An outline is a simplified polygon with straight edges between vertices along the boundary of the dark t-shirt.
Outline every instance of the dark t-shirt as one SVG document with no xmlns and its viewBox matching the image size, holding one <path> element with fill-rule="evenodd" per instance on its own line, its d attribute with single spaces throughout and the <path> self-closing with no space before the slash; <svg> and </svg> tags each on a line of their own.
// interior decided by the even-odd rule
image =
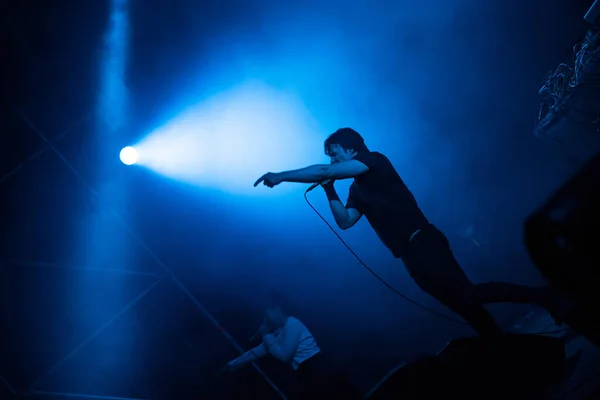
<svg viewBox="0 0 600 400">
<path fill-rule="evenodd" d="M 387 157 L 378 152 L 365 152 L 357 155 L 354 159 L 369 167 L 369 171 L 355 178 L 350 188 L 346 208 L 354 208 L 363 214 L 386 247 L 388 247 L 396 258 L 401 257 L 409 242 L 410 237 L 414 232 L 427 226 L 428 221 L 418 206 L 416 200 L 399 175 Z"/>
</svg>

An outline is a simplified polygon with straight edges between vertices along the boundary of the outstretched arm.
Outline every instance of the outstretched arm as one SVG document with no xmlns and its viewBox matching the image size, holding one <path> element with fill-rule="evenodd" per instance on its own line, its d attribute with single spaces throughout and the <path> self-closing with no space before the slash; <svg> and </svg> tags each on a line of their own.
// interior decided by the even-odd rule
<svg viewBox="0 0 600 400">
<path fill-rule="evenodd" d="M 327 180 L 333 180 L 353 178 L 366 172 L 370 169 L 364 164 L 355 160 L 351 160 L 340 163 L 314 165 L 304 168 L 295 170 L 280 172 L 281 181 L 288 182 L 311 183 Z"/>
<path fill-rule="evenodd" d="M 268 173 L 260 177 L 254 184 L 255 187 L 262 182 L 267 186 L 272 187 L 282 182 L 312 183 L 317 182 L 321 182 L 327 180 L 333 180 L 353 178 L 366 172 L 370 169 L 362 162 L 355 160 L 331 164 L 322 164 L 314 165 L 304 168 L 276 173 Z"/>
<path fill-rule="evenodd" d="M 261 344 L 243 354 L 239 357 L 231 361 L 227 365 L 232 369 L 236 369 L 246 364 L 250 363 L 263 357 L 268 354 L 265 347 L 261 342 Z"/>
</svg>

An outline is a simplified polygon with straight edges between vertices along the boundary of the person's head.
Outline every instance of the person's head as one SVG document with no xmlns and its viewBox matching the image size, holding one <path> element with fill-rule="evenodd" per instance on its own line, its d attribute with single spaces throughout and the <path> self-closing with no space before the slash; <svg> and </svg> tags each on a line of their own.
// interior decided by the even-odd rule
<svg viewBox="0 0 600 400">
<path fill-rule="evenodd" d="M 273 329 L 280 328 L 284 326 L 286 322 L 288 317 L 281 307 L 277 305 L 270 305 L 264 308 L 264 322 L 268 325 Z"/>
<path fill-rule="evenodd" d="M 353 158 L 360 153 L 369 151 L 362 136 L 352 128 L 342 128 L 337 130 L 333 133 L 325 140 L 324 145 L 325 154 L 331 158 L 331 163 L 347 161 Z"/>
</svg>

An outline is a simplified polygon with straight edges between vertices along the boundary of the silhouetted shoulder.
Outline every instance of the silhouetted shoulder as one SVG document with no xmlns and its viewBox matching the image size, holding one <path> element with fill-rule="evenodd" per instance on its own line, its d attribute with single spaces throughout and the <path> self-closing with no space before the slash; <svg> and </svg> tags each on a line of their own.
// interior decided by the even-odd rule
<svg viewBox="0 0 600 400">
<path fill-rule="evenodd" d="M 354 157 L 354 159 L 366 165 L 371 170 L 376 169 L 379 167 L 384 166 L 391 165 L 389 159 L 384 155 L 378 152 L 362 152 Z"/>
<path fill-rule="evenodd" d="M 376 158 L 377 157 L 380 161 L 387 163 L 391 163 L 387 156 L 379 152 L 372 152 Z"/>
</svg>

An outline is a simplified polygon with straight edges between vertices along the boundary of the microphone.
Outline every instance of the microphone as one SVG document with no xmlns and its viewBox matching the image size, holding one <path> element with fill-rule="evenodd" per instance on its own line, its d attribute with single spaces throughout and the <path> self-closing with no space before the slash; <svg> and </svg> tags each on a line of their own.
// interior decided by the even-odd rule
<svg viewBox="0 0 600 400">
<path fill-rule="evenodd" d="M 253 341 L 265 331 L 269 332 L 273 332 L 272 331 L 271 327 L 270 329 L 268 323 L 264 322 L 263 323 L 257 332 L 249 338 L 249 341 Z"/>
<path fill-rule="evenodd" d="M 317 182 L 311 185 L 306 191 L 306 193 L 307 193 L 313 190 L 322 184 L 327 184 L 331 182 L 332 181 L 331 179 L 327 179 L 327 180 L 321 182 Z"/>
<path fill-rule="evenodd" d="M 253 341 L 259 336 L 260 336 L 264 329 L 266 322 L 263 322 L 256 333 L 249 338 L 249 341 Z"/>
</svg>

